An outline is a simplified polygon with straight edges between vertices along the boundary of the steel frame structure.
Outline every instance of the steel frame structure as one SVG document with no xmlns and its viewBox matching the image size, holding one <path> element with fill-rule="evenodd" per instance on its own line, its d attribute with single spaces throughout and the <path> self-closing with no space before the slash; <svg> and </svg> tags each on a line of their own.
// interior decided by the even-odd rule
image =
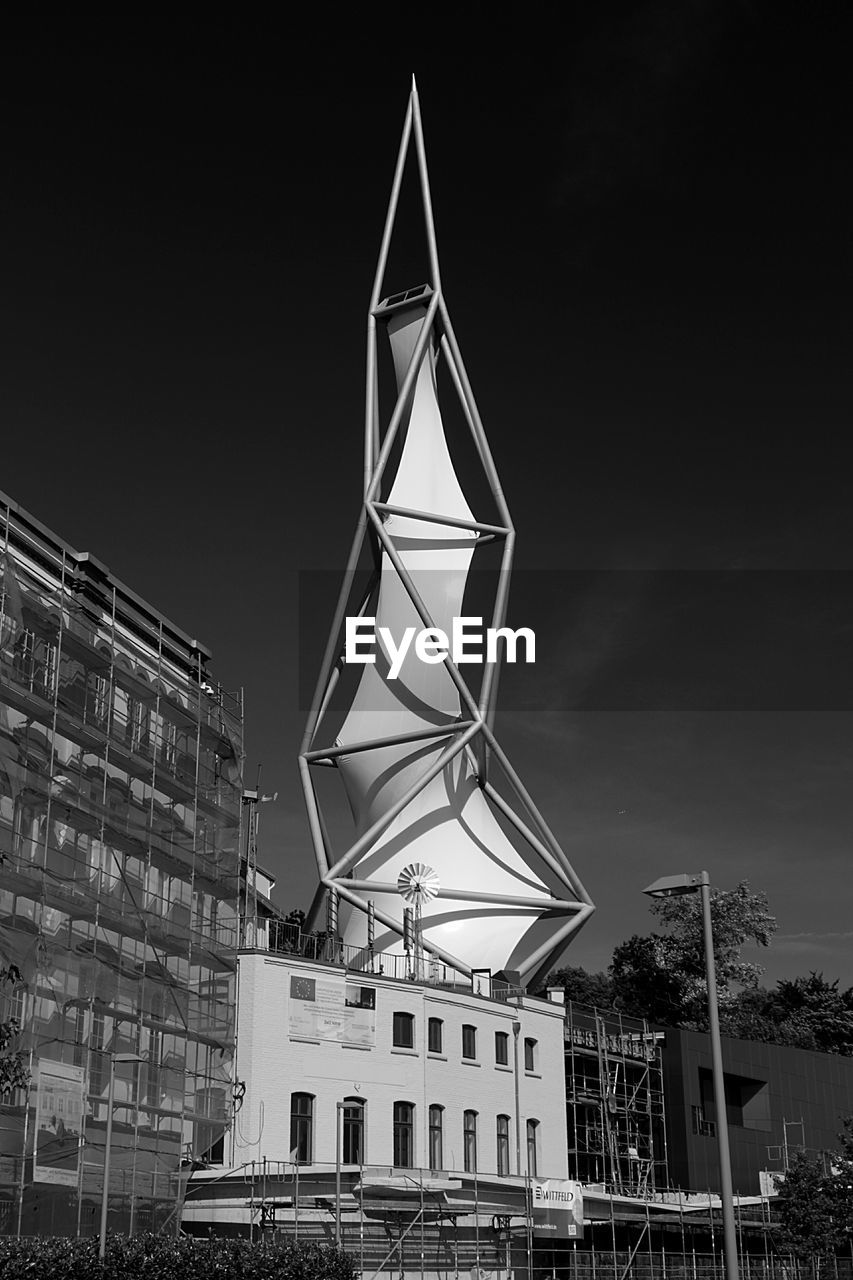
<svg viewBox="0 0 853 1280">
<path fill-rule="evenodd" d="M 515 532 L 452 324 L 442 288 L 417 88 L 413 78 L 368 311 L 365 412 L 363 501 L 302 742 L 299 766 L 320 880 L 308 917 L 308 927 L 316 927 L 327 892 L 368 913 L 367 894 L 397 894 L 396 882 L 352 878 L 352 869 L 395 819 L 453 760 L 465 752 L 484 795 L 561 887 L 548 898 L 482 893 L 442 884 L 437 898 L 510 907 L 561 917 L 552 936 L 514 966 L 525 985 L 545 969 L 595 909 L 591 899 L 504 752 L 493 731 L 499 664 L 486 664 L 477 698 L 449 654 L 442 663 L 460 698 L 462 717 L 421 730 L 348 743 L 316 746 L 316 740 L 342 670 L 342 632 L 365 543 L 373 555 L 375 585 L 384 559 L 398 577 L 425 629 L 436 626 L 384 523 L 393 515 L 472 532 L 477 544 L 498 540 L 504 542 L 491 623 L 495 629 L 505 625 Z M 382 485 L 395 441 L 404 434 L 415 383 L 431 343 L 444 359 L 499 516 L 497 523 L 468 520 L 382 501 Z M 336 767 L 341 757 L 411 742 L 447 739 L 447 745 L 410 787 L 340 856 L 333 855 L 312 775 L 314 767 Z M 380 301 L 407 157 L 412 144 L 415 150 L 432 281 Z M 427 310 L 384 434 L 380 426 L 377 327 L 398 310 L 419 304 Z M 424 936 L 423 950 L 468 976 L 472 965 Z M 393 934 L 402 937 L 402 920 L 373 905 L 370 912 Z M 491 777 L 497 764 L 522 812 L 500 795 Z"/>
</svg>

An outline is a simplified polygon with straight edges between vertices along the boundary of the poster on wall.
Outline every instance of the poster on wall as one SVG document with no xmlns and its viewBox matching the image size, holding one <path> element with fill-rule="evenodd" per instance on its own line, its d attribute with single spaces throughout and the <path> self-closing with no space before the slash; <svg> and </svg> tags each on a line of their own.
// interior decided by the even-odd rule
<svg viewBox="0 0 853 1280">
<path fill-rule="evenodd" d="M 551 1235 L 555 1237 L 580 1239 L 583 1235 L 583 1200 L 581 1184 L 573 1181 L 550 1179 L 546 1180 L 532 1179 L 533 1230 L 536 1235 Z"/>
<path fill-rule="evenodd" d="M 36 1115 L 33 1181 L 76 1187 L 79 1173 L 81 1123 L 84 1103 L 85 1069 L 41 1058 L 37 1072 Z"/>
<path fill-rule="evenodd" d="M 375 1044 L 375 989 L 336 977 L 323 977 L 290 975 L 289 1033 L 292 1038 L 315 1040 L 326 1040 L 340 1043 L 371 1046 Z"/>
</svg>

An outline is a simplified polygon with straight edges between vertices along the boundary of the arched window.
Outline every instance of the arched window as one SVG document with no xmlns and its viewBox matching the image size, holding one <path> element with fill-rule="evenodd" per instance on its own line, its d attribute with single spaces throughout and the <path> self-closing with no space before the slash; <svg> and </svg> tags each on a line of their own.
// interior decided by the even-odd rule
<svg viewBox="0 0 853 1280">
<path fill-rule="evenodd" d="M 312 1161 L 314 1096 L 306 1093 L 292 1093 L 291 1100 L 290 1150 L 293 1159 L 300 1164 L 308 1164 Z"/>
<path fill-rule="evenodd" d="M 536 1177 L 538 1168 L 538 1134 L 539 1122 L 534 1119 L 529 1119 L 526 1126 L 527 1142 L 527 1171 L 530 1177 Z"/>
<path fill-rule="evenodd" d="M 495 1032 L 495 1061 L 497 1065 L 508 1065 L 508 1043 L 509 1037 L 507 1032 Z"/>
<path fill-rule="evenodd" d="M 348 1097 L 344 1099 L 343 1116 L 342 1151 L 343 1164 L 358 1165 L 363 1164 L 365 1152 L 364 1139 L 364 1100 L 357 1097 Z"/>
<path fill-rule="evenodd" d="M 499 1176 L 508 1176 L 510 1172 L 510 1147 L 509 1143 L 510 1137 L 510 1118 L 506 1115 L 498 1115 L 496 1123 L 497 1172 Z"/>
<path fill-rule="evenodd" d="M 466 1024 L 462 1026 L 462 1058 L 476 1061 L 476 1028 L 474 1025 Z"/>
<path fill-rule="evenodd" d="M 431 1170 L 443 1170 L 443 1119 L 444 1107 L 434 1104 L 429 1107 L 429 1161 Z"/>
<path fill-rule="evenodd" d="M 432 1017 L 428 1021 L 428 1049 L 430 1053 L 442 1053 L 443 1049 L 443 1022 L 440 1018 Z"/>
<path fill-rule="evenodd" d="M 414 1167 L 414 1105 L 409 1102 L 400 1101 L 393 1104 L 393 1163 L 395 1167 L 406 1168 Z"/>
<path fill-rule="evenodd" d="M 524 1070 L 530 1072 L 534 1072 L 537 1068 L 536 1060 L 537 1058 L 537 1040 L 533 1038 L 527 1037 L 524 1041 Z"/>
<path fill-rule="evenodd" d="M 463 1135 L 464 1169 L 468 1172 L 477 1172 L 477 1112 L 472 1110 L 465 1110 L 463 1117 Z"/>
</svg>

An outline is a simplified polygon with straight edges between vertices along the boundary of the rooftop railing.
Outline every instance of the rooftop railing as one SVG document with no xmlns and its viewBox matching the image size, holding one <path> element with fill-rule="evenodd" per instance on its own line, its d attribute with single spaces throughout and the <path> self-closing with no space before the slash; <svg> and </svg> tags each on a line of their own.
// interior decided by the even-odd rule
<svg viewBox="0 0 853 1280">
<path fill-rule="evenodd" d="M 437 987 L 472 990 L 472 978 L 426 953 L 419 959 L 413 954 L 394 954 L 346 944 L 340 938 L 325 932 L 306 933 L 298 925 L 262 916 L 243 916 L 241 923 L 241 944 L 244 949 L 259 950 L 341 967 L 353 973 L 416 982 Z M 524 989 L 493 979 L 483 994 L 494 1000 L 507 1001 L 525 994 Z"/>
</svg>

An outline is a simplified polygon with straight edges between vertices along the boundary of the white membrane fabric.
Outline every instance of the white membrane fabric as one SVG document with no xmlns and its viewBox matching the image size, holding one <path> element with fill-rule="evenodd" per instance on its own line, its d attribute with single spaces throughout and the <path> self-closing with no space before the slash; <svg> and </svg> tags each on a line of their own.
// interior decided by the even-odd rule
<svg viewBox="0 0 853 1280">
<path fill-rule="evenodd" d="M 412 800 L 350 870 L 353 879 L 395 883 L 406 866 L 420 861 L 436 871 L 442 892 L 455 889 L 547 900 L 552 892 L 530 865 L 539 861 L 522 842 L 509 839 L 477 783 L 471 761 L 463 751 Z M 412 645 L 396 681 L 388 678 L 388 661 L 377 648 L 377 664 L 365 666 L 336 744 L 344 746 L 454 722 L 461 715 L 460 696 L 443 665 L 428 665 L 416 657 Z M 474 521 L 450 458 L 436 392 L 434 353 L 430 347 L 423 361 L 412 398 L 409 421 L 388 503 L 437 515 Z M 453 617 L 462 614 L 464 590 L 478 534 L 425 520 L 389 514 L 384 525 L 435 625 L 451 635 Z M 541 909 L 457 900 L 442 896 L 424 903 L 421 917 L 424 944 L 434 943 L 472 967 L 506 969 L 524 937 L 541 914 Z M 429 768 L 451 740 L 444 738 L 370 749 L 338 760 L 359 835 L 371 827 Z M 407 626 L 420 631 L 424 626 L 398 574 L 385 553 L 375 612 L 377 629 L 388 626 L 397 644 Z M 402 384 L 426 311 L 420 306 L 394 314 L 388 325 L 398 387 Z M 341 901 L 339 924 L 345 943 L 364 947 L 368 941 L 366 915 Z M 398 893 L 376 893 L 375 906 L 401 922 L 405 903 Z M 376 951 L 401 951 L 400 938 L 377 922 Z"/>
</svg>

